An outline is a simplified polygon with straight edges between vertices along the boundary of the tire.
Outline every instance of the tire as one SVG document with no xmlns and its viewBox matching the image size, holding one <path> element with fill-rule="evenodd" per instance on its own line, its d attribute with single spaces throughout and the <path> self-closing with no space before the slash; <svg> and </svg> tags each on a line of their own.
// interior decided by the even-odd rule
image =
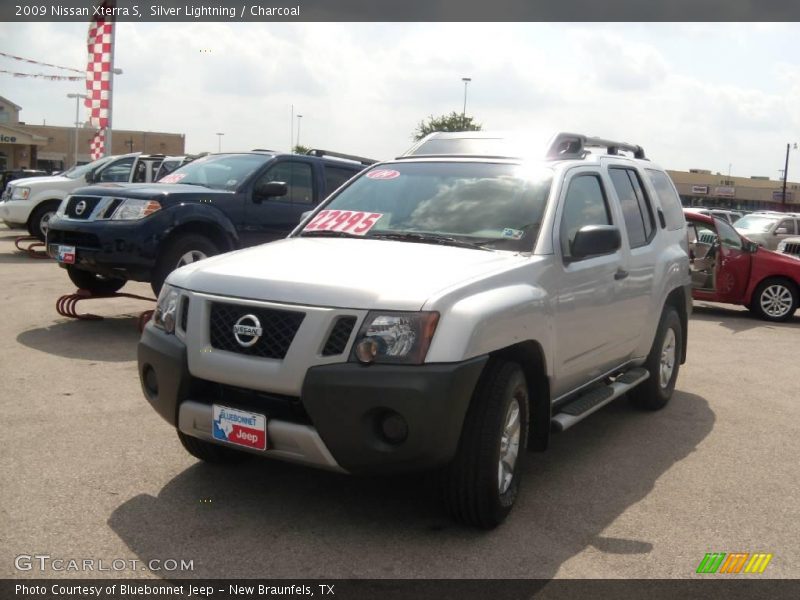
<svg viewBox="0 0 800 600">
<path fill-rule="evenodd" d="M 207 238 L 198 234 L 184 234 L 168 242 L 158 258 L 151 282 L 151 288 L 157 297 L 165 280 L 172 271 L 181 266 L 218 254 L 220 250 Z M 188 255 L 192 256 L 194 260 L 188 260 Z"/>
<path fill-rule="evenodd" d="M 88 291 L 93 295 L 101 296 L 113 294 L 123 287 L 128 281 L 120 278 L 107 278 L 88 271 L 83 270 L 73 267 L 67 267 L 68 276 L 74 285 L 78 288 Z"/>
<path fill-rule="evenodd" d="M 672 396 L 681 363 L 684 333 L 681 321 L 675 308 L 668 306 L 663 311 L 652 347 L 644 366 L 651 375 L 628 393 L 629 398 L 637 407 L 647 410 L 655 411 L 664 408 Z"/>
<path fill-rule="evenodd" d="M 524 374 L 518 364 L 493 359 L 488 364 L 478 383 L 466 415 L 455 458 L 442 474 L 444 503 L 449 513 L 456 521 L 490 530 L 503 522 L 512 508 L 518 494 L 528 433 L 528 389 Z M 503 469 L 501 462 L 503 448 L 509 449 L 505 462 L 511 462 L 511 470 Z M 511 434 L 511 445 L 504 438 L 504 431 Z M 516 446 L 516 457 L 510 454 Z M 507 426 L 516 421 L 516 428 Z M 516 420 L 514 415 L 516 405 Z"/>
<path fill-rule="evenodd" d="M 799 295 L 797 286 L 788 280 L 777 278 L 769 278 L 759 284 L 754 292 L 749 308 L 752 312 L 760 318 L 768 321 L 777 322 L 785 321 L 791 318 L 798 306 Z"/>
<path fill-rule="evenodd" d="M 178 430 L 176 430 L 179 440 L 188 453 L 202 461 L 213 464 L 238 464 L 251 459 L 252 455 L 223 446 L 204 441 L 185 434 Z"/>
<path fill-rule="evenodd" d="M 37 206 L 31 214 L 28 224 L 28 232 L 33 236 L 37 238 L 42 242 L 46 242 L 46 236 L 47 224 L 54 215 L 58 209 L 60 202 L 56 201 L 47 201 Z"/>
</svg>

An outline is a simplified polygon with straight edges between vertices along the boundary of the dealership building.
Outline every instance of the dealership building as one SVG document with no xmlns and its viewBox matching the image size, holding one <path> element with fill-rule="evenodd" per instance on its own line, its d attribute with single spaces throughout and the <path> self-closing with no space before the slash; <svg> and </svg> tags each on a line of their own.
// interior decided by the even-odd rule
<svg viewBox="0 0 800 600">
<path fill-rule="evenodd" d="M 25 168 L 51 170 L 62 170 L 76 163 L 83 164 L 90 162 L 89 144 L 97 131 L 93 128 L 84 126 L 77 129 L 73 126 L 31 125 L 19 120 L 20 106 L 0 96 L 0 170 Z M 139 152 L 170 155 L 181 155 L 185 153 L 185 135 L 175 133 L 149 132 L 113 129 L 112 141 L 113 145 L 112 154 L 123 154 L 131 152 Z M 78 148 L 77 161 L 75 154 L 76 130 L 77 132 Z"/>
</svg>

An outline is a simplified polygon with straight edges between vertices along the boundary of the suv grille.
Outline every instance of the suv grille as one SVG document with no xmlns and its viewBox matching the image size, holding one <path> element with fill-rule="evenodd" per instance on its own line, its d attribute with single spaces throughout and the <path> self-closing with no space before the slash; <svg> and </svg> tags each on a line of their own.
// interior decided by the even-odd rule
<svg viewBox="0 0 800 600">
<path fill-rule="evenodd" d="M 800 243 L 785 243 L 783 250 L 784 253 L 794 255 L 800 256 Z"/>
<path fill-rule="evenodd" d="M 211 308 L 210 325 L 210 340 L 213 347 L 221 350 L 266 358 L 283 359 L 289 348 L 305 316 L 303 312 L 259 308 L 251 306 L 219 303 L 213 303 Z M 254 315 L 258 320 L 263 333 L 253 346 L 243 346 L 234 336 L 234 326 L 244 315 Z M 239 338 L 247 342 L 251 341 L 252 337 L 240 334 Z M 244 325 L 253 326 L 253 320 L 247 320 Z"/>
<path fill-rule="evenodd" d="M 332 356 L 341 354 L 344 352 L 351 333 L 357 319 L 352 316 L 346 316 L 344 317 L 339 317 L 328 338 L 322 352 L 322 356 Z"/>
<path fill-rule="evenodd" d="M 96 196 L 72 196 L 67 205 L 65 212 L 66 216 L 73 219 L 88 219 L 101 198 Z"/>
</svg>

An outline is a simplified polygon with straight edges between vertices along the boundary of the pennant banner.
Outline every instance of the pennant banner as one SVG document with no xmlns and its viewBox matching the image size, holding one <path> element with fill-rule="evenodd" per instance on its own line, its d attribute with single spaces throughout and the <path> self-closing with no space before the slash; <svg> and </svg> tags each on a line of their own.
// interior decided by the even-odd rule
<svg viewBox="0 0 800 600">
<path fill-rule="evenodd" d="M 46 63 L 9 54 L 4 52 L 0 52 L 0 56 L 28 63 L 33 64 L 50 67 L 83 74 L 82 70 L 74 68 L 61 66 L 48 63 Z"/>
<path fill-rule="evenodd" d="M 36 78 L 54 81 L 80 81 L 85 78 L 82 76 L 67 76 L 39 74 L 14 72 L 0 69 L 0 73 L 8 74 L 14 77 L 23 78 L 27 77 Z"/>
<path fill-rule="evenodd" d="M 97 131 L 90 143 L 90 152 L 91 160 L 97 160 L 105 155 L 105 128 Z"/>
</svg>

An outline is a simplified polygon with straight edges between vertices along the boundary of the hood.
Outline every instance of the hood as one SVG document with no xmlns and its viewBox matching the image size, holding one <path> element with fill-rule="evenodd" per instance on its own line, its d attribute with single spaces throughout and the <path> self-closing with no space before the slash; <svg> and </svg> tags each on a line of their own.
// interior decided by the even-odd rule
<svg viewBox="0 0 800 600">
<path fill-rule="evenodd" d="M 81 188 L 74 193 L 78 194 L 152 199 L 160 196 L 164 197 L 178 194 L 183 195 L 199 195 L 206 197 L 213 195 L 223 195 L 228 196 L 234 192 L 218 190 L 196 185 L 157 183 L 104 183 Z"/>
<path fill-rule="evenodd" d="M 409 242 L 344 238 L 305 238 L 295 237 L 215 257 L 181 268 L 170 275 L 168 283 L 193 291 L 219 295 L 310 305 L 357 309 L 420 310 L 426 300 L 437 292 L 488 274 L 511 268 L 526 261 L 524 256 L 507 252 L 487 251 Z"/>
<path fill-rule="evenodd" d="M 33 177 L 14 179 L 7 186 L 12 187 L 21 186 L 28 187 L 35 184 L 39 184 L 43 186 L 72 181 L 75 182 L 80 182 L 80 180 L 72 180 L 66 177 L 57 175 L 55 176 L 51 176 Z"/>
<path fill-rule="evenodd" d="M 798 271 L 798 276 L 800 276 L 800 260 L 794 256 L 766 249 L 760 246 L 754 256 L 755 261 L 764 261 L 773 265 L 780 264 L 796 270 Z"/>
</svg>

